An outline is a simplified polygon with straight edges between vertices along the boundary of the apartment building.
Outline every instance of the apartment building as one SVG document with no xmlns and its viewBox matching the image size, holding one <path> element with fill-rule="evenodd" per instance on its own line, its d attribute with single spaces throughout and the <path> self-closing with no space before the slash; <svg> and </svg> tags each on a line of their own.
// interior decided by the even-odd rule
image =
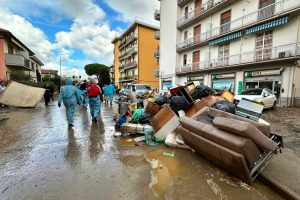
<svg viewBox="0 0 300 200">
<path fill-rule="evenodd" d="M 115 69 L 114 65 L 111 65 L 109 69 L 110 77 L 110 82 L 113 84 L 115 84 Z"/>
<path fill-rule="evenodd" d="M 9 80 L 15 80 L 13 79 L 21 74 L 26 75 L 30 77 L 31 81 L 38 82 L 36 81 L 41 81 L 41 68 L 44 64 L 38 59 L 32 51 L 17 38 L 13 34 L 7 30 L 0 28 L 0 79 Z"/>
<path fill-rule="evenodd" d="M 157 75 L 158 69 L 158 64 L 157 57 L 159 57 L 159 40 L 154 38 L 154 33 L 159 30 L 159 24 L 154 22 L 148 21 L 142 19 L 136 18 L 129 26 L 120 36 L 115 38 L 112 42 L 114 45 L 114 57 L 115 75 L 116 85 L 120 87 L 132 84 L 149 84 L 153 88 L 159 88 L 159 79 Z"/>
<path fill-rule="evenodd" d="M 42 78 L 48 77 L 49 78 L 56 78 L 54 77 L 58 76 L 58 72 L 60 71 L 56 70 L 53 70 L 43 69 L 41 70 Z"/>
<path fill-rule="evenodd" d="M 193 81 L 197 84 L 207 85 L 217 90 L 228 88 L 236 94 L 247 88 L 270 88 L 278 98 L 278 104 L 282 106 L 288 106 L 299 104 L 300 94 L 300 82 L 299 78 L 300 72 L 299 64 L 300 48 L 300 0 L 196 0 L 161 0 L 160 16 L 161 26 L 161 41 L 160 74 L 161 89 L 167 86 Z M 169 49 L 174 48 L 174 40 L 176 53 L 170 51 Z M 166 23 L 170 27 L 164 27 Z M 170 64 L 166 62 L 172 60 Z"/>
</svg>

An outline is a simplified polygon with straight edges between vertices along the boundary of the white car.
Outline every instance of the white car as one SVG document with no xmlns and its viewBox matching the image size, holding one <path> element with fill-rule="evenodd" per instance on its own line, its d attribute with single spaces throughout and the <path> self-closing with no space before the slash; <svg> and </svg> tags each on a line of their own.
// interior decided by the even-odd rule
<svg viewBox="0 0 300 200">
<path fill-rule="evenodd" d="M 134 84 L 126 86 L 126 89 L 129 89 L 130 91 L 134 91 L 136 94 L 137 95 L 147 92 L 151 92 L 152 91 L 151 87 L 147 84 Z"/>
<path fill-rule="evenodd" d="M 270 108 L 275 109 L 276 105 L 276 97 L 272 92 L 270 89 L 254 88 L 250 89 L 248 89 L 243 91 L 238 95 L 234 96 L 234 101 L 236 104 L 243 98 L 258 102 L 263 104 L 264 106 L 264 108 Z"/>
</svg>

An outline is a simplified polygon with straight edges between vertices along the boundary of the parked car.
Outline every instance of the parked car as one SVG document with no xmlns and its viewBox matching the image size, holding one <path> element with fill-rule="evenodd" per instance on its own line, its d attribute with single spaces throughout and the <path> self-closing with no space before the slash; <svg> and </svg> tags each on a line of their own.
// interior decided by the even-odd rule
<svg viewBox="0 0 300 200">
<path fill-rule="evenodd" d="M 129 85 L 125 88 L 131 89 L 130 90 L 135 92 L 137 96 L 138 95 L 146 92 L 151 92 L 152 90 L 150 86 L 146 84 L 131 84 L 133 85 Z"/>
<path fill-rule="evenodd" d="M 264 106 L 264 108 L 270 108 L 275 109 L 276 105 L 276 97 L 272 92 L 270 89 L 264 88 L 251 88 L 253 89 L 248 89 L 243 91 L 238 95 L 234 96 L 234 103 L 236 104 L 243 98 L 255 101 L 263 104 Z"/>
</svg>

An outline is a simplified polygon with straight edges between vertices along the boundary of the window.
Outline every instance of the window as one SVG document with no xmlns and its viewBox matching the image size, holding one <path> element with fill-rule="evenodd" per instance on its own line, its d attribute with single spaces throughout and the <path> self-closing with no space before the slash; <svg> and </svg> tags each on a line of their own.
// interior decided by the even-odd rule
<svg viewBox="0 0 300 200">
<path fill-rule="evenodd" d="M 229 56 L 229 43 L 225 43 L 227 44 L 223 44 L 219 45 L 218 54 L 218 60 L 219 64 L 223 66 L 223 65 L 227 65 L 228 60 Z"/>
<path fill-rule="evenodd" d="M 188 19 L 188 7 L 189 6 L 185 7 L 185 14 L 184 14 L 186 19 Z"/>
<path fill-rule="evenodd" d="M 241 95 L 261 95 L 263 90 L 263 89 L 258 88 L 256 89 L 248 89 L 241 92 Z"/>
<path fill-rule="evenodd" d="M 266 60 L 271 59 L 272 49 L 272 31 L 266 31 L 268 32 L 260 33 L 258 34 L 256 38 L 256 61 Z"/>
<path fill-rule="evenodd" d="M 8 52 L 9 54 L 13 54 L 13 47 L 10 45 L 8 45 Z"/>
<path fill-rule="evenodd" d="M 274 15 L 275 5 L 275 0 L 260 0 L 259 5 L 259 9 L 260 9 L 258 13 L 258 18 L 261 20 L 268 18 Z"/>
<path fill-rule="evenodd" d="M 188 31 L 185 31 L 184 34 L 184 40 L 187 40 L 188 36 Z"/>
<path fill-rule="evenodd" d="M 229 10 L 221 14 L 221 17 L 220 22 L 221 20 L 220 26 L 221 24 L 220 30 L 220 34 L 226 33 L 226 32 L 230 31 L 230 23 L 229 23 L 231 19 L 231 10 Z"/>
<path fill-rule="evenodd" d="M 183 57 L 183 65 L 185 66 L 187 63 L 187 54 L 184 54 Z"/>
</svg>

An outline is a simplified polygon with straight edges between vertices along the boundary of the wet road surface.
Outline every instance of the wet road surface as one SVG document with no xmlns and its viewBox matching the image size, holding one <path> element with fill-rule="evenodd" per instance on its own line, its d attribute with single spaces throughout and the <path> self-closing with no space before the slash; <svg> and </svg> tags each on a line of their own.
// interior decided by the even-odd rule
<svg viewBox="0 0 300 200">
<path fill-rule="evenodd" d="M 173 199 L 283 199 L 269 188 L 258 182 L 251 187 L 228 175 L 197 155 L 188 150 L 171 149 L 161 145 L 154 147 L 132 145 L 131 141 L 126 145 L 127 140 L 113 137 L 114 130 L 113 111 L 110 107 L 102 106 L 102 115 L 97 125 L 91 122 L 89 112 L 81 108 L 77 109 L 74 129 L 68 129 L 64 109 L 56 106 L 50 106 L 39 110 L 30 121 L 19 129 L 16 142 L 0 152 L 0 200 L 6 200 L 10 199 L 15 200 L 30 199 L 34 200 L 55 199 L 70 199 L 74 200 L 85 199 L 89 200 L 106 199 Z M 162 152 L 169 151 L 174 152 L 174 157 L 164 157 Z"/>
</svg>

